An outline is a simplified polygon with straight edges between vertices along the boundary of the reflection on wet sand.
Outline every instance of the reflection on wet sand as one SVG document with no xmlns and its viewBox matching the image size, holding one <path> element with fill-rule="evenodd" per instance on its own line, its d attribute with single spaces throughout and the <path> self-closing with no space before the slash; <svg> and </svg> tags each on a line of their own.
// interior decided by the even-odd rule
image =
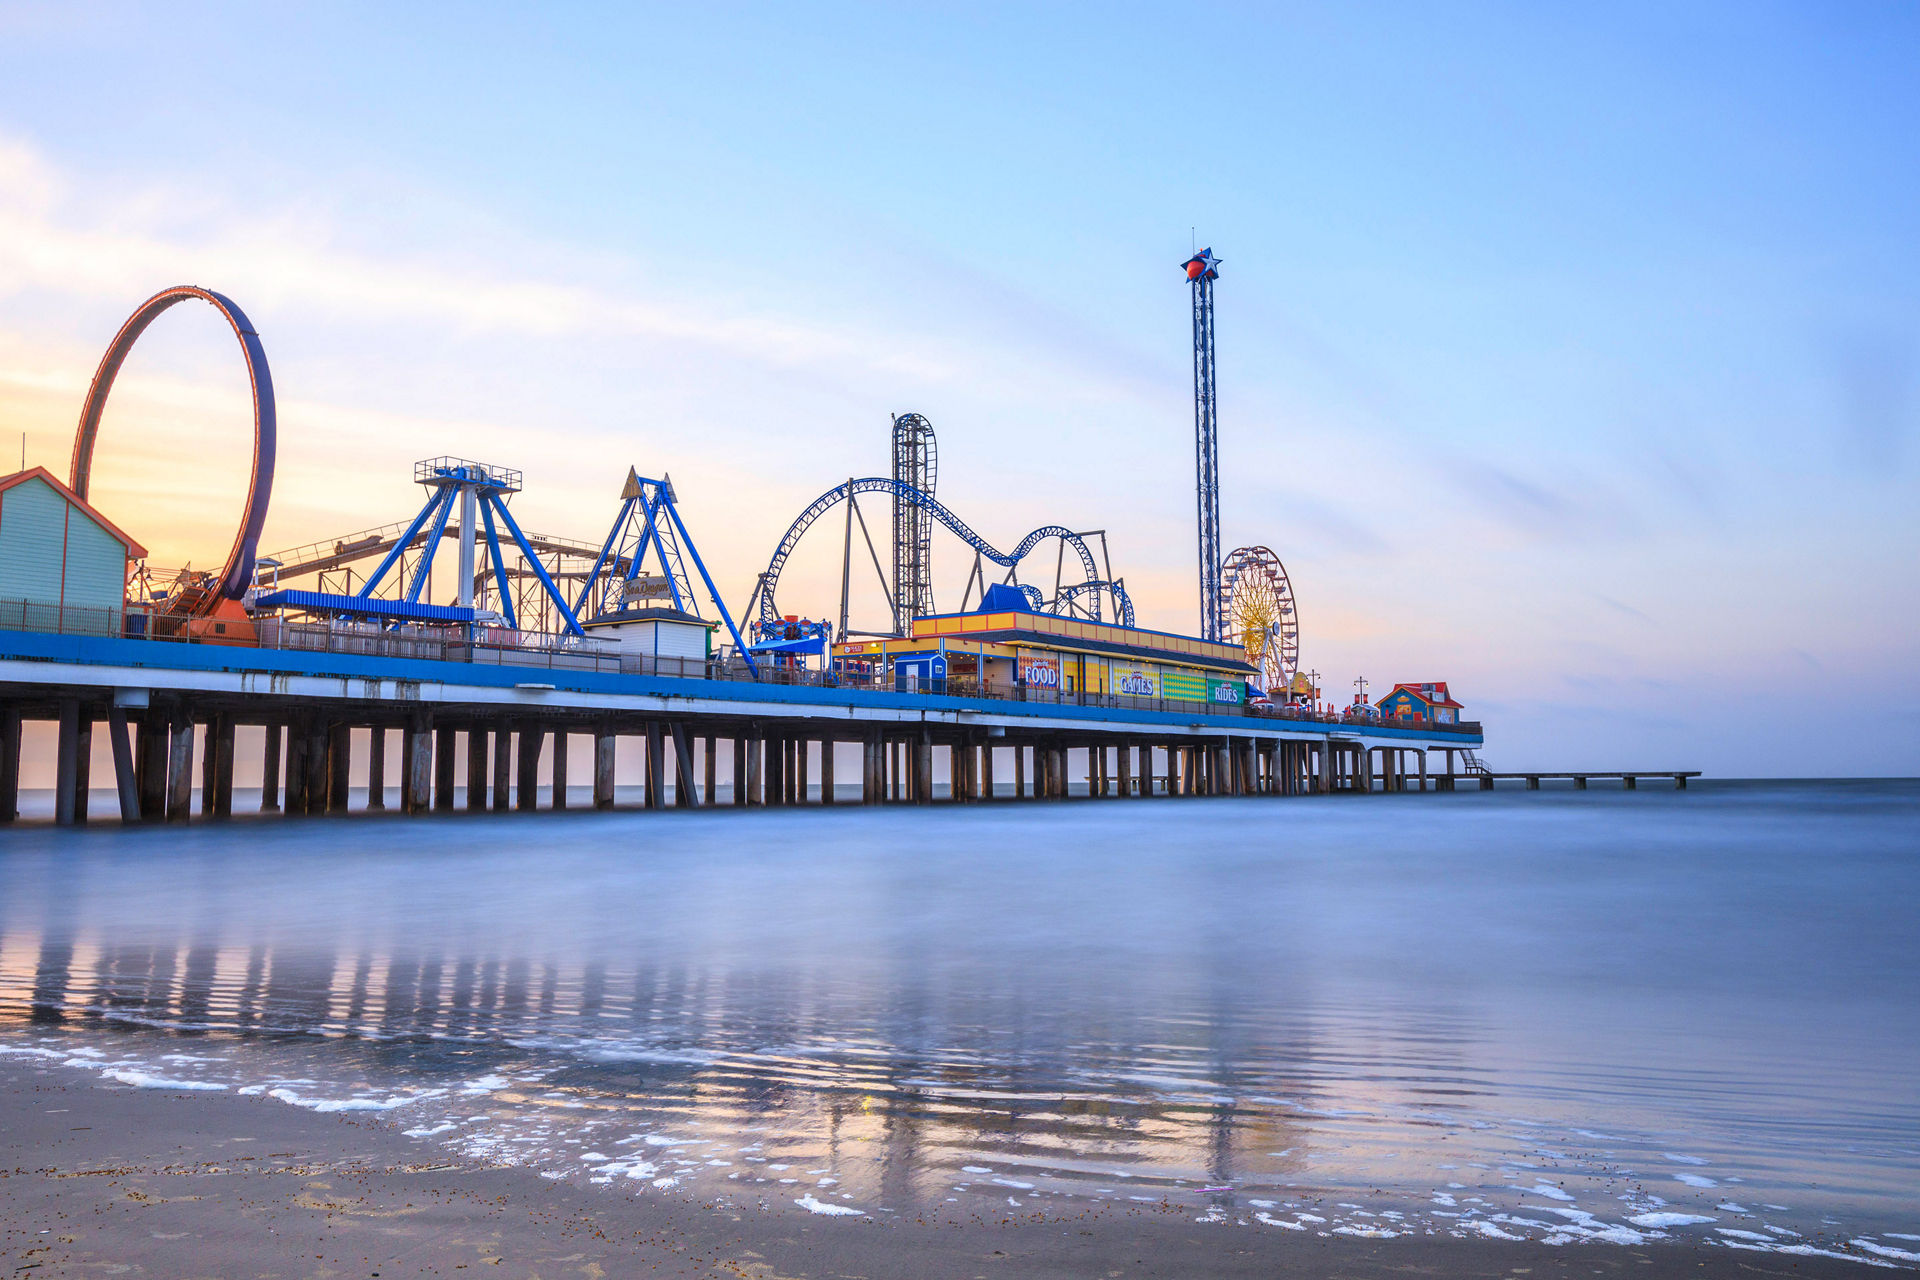
<svg viewBox="0 0 1920 1280">
<path fill-rule="evenodd" d="M 878 1164 L 860 1180 L 891 1205 L 937 1201 L 950 1194 L 957 1169 L 991 1155 L 1001 1182 L 1043 1180 L 1061 1189 L 1140 1178 L 1141 1189 L 1242 1180 L 1249 1164 L 1271 1173 L 1271 1151 L 1305 1146 L 1309 1134 L 1276 1105 L 1246 1105 L 1247 1092 L 1312 1097 L 1310 1081 L 1235 1067 L 1248 1035 L 1226 1009 L 1153 1028 L 1040 1016 L 1010 1029 L 947 1023 L 945 1001 L 914 987 L 859 1002 L 866 1016 L 849 1036 L 843 998 L 829 999 L 757 976 L 699 977 L 684 966 L 649 968 L 438 951 L 326 953 L 199 940 L 129 947 L 14 935 L 0 941 L 0 1028 L 143 1031 L 241 1044 L 327 1037 L 361 1042 L 352 1060 L 371 1079 L 434 1081 L 478 1066 L 536 1077 L 540 1087 L 488 1090 L 488 1106 L 623 1115 L 633 1122 L 776 1142 L 789 1159 L 837 1161 L 850 1148 Z M 1305 1060 L 1305 1042 L 1261 1046 L 1276 1059 Z"/>
<path fill-rule="evenodd" d="M 0 1058 L 87 1066 L 120 1083 L 260 1092 L 294 1106 L 370 1113 L 465 1154 L 624 1189 L 877 1214 L 940 1206 L 980 1215 L 1091 1201 L 1156 1200 L 1290 1230 L 1501 1235 L 1627 1243 L 1676 1229 L 1828 1233 L 1855 1221 L 1903 1232 L 1920 1214 L 1920 1103 L 1901 1083 L 1920 1042 L 1911 990 L 1920 962 L 1903 907 L 1920 887 L 1911 845 L 1920 787 L 1556 797 L 1414 797 L 1383 810 L 1326 805 L 1165 808 L 729 816 L 566 815 L 521 823 L 291 825 L 264 848 L 244 827 L 23 834 L 0 853 Z"/>
</svg>

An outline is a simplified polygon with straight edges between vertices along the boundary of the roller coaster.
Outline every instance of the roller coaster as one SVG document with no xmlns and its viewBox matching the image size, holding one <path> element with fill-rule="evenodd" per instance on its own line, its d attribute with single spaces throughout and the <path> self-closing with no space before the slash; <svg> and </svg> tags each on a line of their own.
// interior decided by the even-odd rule
<svg viewBox="0 0 1920 1280">
<path fill-rule="evenodd" d="M 215 305 L 232 328 L 246 356 L 254 403 L 253 471 L 238 533 L 219 573 L 185 571 L 150 591 L 157 620 L 188 631 L 221 612 L 242 616 L 241 605 L 292 609 L 379 625 L 448 624 L 579 640 L 588 621 L 659 598 L 675 610 L 700 614 L 690 562 L 747 665 L 754 662 L 675 509 L 671 481 L 645 479 L 630 471 L 613 527 L 601 545 L 525 532 L 508 511 L 507 500 L 519 487 L 519 472 L 446 457 L 421 462 L 414 477 L 430 494 L 413 519 L 259 558 L 255 553 L 271 493 L 277 434 L 272 381 L 257 331 L 233 301 L 209 289 L 181 285 L 150 297 L 121 328 L 99 366 L 85 401 L 72 459 L 71 488 L 85 498 L 101 416 L 119 369 L 137 340 L 160 314 L 193 298 Z M 1136 626 L 1134 603 L 1106 559 L 1105 534 L 1045 524 L 1001 551 L 935 497 L 937 445 L 932 424 L 919 413 L 892 416 L 892 477 L 851 478 L 817 497 L 792 521 L 757 580 L 741 618 L 769 635 L 783 620 L 776 598 L 781 576 L 807 532 L 835 507 L 846 504 L 837 635 L 911 635 L 915 620 L 936 613 L 931 573 L 933 526 L 942 526 L 974 553 L 959 612 L 997 586 L 1014 587 L 1038 612 Z M 1231 630 L 1260 667 L 1268 688 L 1281 688 L 1298 668 L 1298 625 L 1290 582 L 1277 557 L 1264 547 L 1241 548 L 1216 562 L 1208 535 L 1210 480 L 1202 458 L 1203 632 Z M 857 521 L 890 615 L 888 631 L 849 631 L 854 528 Z M 1196 292 L 1196 359 L 1203 456 L 1210 447 L 1211 365 L 1210 290 Z M 433 561 L 446 540 L 460 546 L 456 605 L 433 605 Z M 861 495 L 885 495 L 891 506 L 891 554 L 882 559 L 859 503 Z M 1051 595 L 1020 576 L 1027 559 L 1049 541 L 1058 545 Z M 1214 259 L 1206 253 L 1185 264 L 1197 288 L 1212 281 Z M 661 574 L 642 576 L 641 561 L 656 553 Z M 313 590 L 285 587 L 299 579 L 312 579 Z M 1069 565 L 1078 565 L 1081 581 L 1066 581 Z"/>
<path fill-rule="evenodd" d="M 1019 589 L 1037 611 L 1104 621 L 1110 604 L 1113 620 L 1124 626 L 1135 626 L 1135 609 L 1122 580 L 1112 578 L 1086 539 L 1105 535 L 1080 533 L 1058 525 L 1045 525 L 1030 532 L 1008 552 L 998 549 L 926 490 L 902 478 L 868 477 L 850 479 L 815 498 L 790 525 L 758 579 L 743 614 L 769 626 L 782 617 L 775 597 L 780 578 L 801 539 L 827 513 L 844 502 L 848 506 L 843 548 L 839 635 L 847 635 L 853 528 L 858 523 L 891 613 L 891 632 L 866 634 L 910 635 L 913 619 L 935 612 L 929 574 L 931 524 L 940 524 L 974 551 L 974 563 L 963 592 L 961 611 L 989 586 L 987 562 L 1007 569 L 1001 582 Z M 917 413 L 895 418 L 895 470 L 915 469 L 931 483 L 933 440 L 931 425 Z M 1085 577 L 1077 583 L 1063 583 L 1057 571 L 1053 595 L 1018 580 L 1022 560 L 1050 539 L 1060 544 L 1058 568 L 1070 549 Z M 857 501 L 861 494 L 884 494 L 893 501 L 895 578 L 890 583 Z M 912 448 L 902 447 L 902 423 L 911 434 Z"/>
</svg>

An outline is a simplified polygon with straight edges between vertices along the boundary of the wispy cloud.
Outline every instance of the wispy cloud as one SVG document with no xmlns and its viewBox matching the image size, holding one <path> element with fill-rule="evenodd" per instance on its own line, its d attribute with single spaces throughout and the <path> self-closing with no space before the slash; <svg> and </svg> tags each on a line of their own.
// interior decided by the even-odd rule
<svg viewBox="0 0 1920 1280">
<path fill-rule="evenodd" d="M 1845 460 L 1863 473 L 1881 475 L 1898 473 L 1904 461 L 1908 437 L 1914 431 L 1916 414 L 1915 380 L 1916 376 L 1915 342 L 1906 336 L 1886 328 L 1857 333 L 1835 344 L 1832 360 L 1839 395 L 1842 432 L 1836 442 Z"/>
</svg>

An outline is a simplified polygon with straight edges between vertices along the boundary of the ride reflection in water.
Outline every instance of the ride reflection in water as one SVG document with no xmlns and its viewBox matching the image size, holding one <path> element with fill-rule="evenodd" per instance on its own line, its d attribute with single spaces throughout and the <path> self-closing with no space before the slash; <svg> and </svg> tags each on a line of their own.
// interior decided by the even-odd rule
<svg viewBox="0 0 1920 1280">
<path fill-rule="evenodd" d="M 1200 1216 L 1296 1230 L 1468 1233 L 1626 1242 L 1684 1230 L 1745 1233 L 1754 1245 L 1914 1231 L 1920 1119 L 1905 1066 L 1920 1043 L 1920 1018 L 1884 984 L 1920 975 L 1915 940 L 1894 905 L 1912 897 L 1915 788 L 1884 786 L 1618 794 L 1409 796 L 1365 806 L 1318 800 L 781 814 L 669 814 L 255 823 L 171 831 L 19 832 L 0 859 L 0 1053 L 21 1061 L 81 1065 L 125 1084 L 255 1091 L 307 1108 L 376 1112 L 424 1141 L 642 1194 L 694 1194 L 791 1211 L 1025 1213 L 1099 1201 L 1175 1204 Z"/>
</svg>

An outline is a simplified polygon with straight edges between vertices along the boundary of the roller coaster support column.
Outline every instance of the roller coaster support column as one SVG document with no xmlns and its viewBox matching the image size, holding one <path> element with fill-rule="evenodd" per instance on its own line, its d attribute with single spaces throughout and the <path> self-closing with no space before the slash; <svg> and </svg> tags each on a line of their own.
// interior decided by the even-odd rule
<svg viewBox="0 0 1920 1280">
<path fill-rule="evenodd" d="M 474 595 L 477 503 L 474 487 L 465 484 L 460 491 L 460 517 L 458 575 L 458 604 L 470 609 L 474 603 Z"/>
</svg>

